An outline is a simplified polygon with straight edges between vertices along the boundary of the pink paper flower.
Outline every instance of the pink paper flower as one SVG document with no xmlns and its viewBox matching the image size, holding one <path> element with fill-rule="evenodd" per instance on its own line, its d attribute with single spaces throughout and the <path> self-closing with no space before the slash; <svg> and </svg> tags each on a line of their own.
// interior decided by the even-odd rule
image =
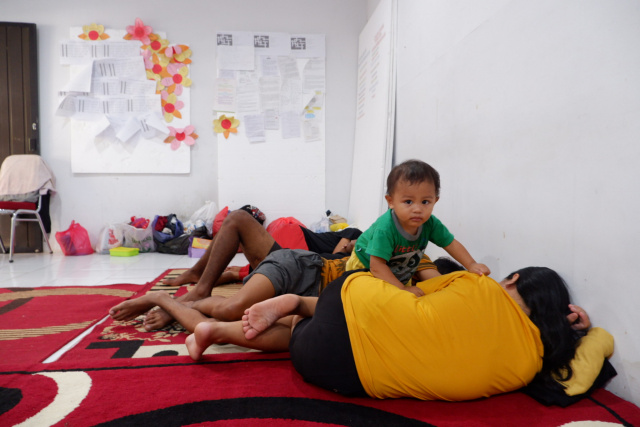
<svg viewBox="0 0 640 427">
<path fill-rule="evenodd" d="M 184 87 L 189 87 L 192 83 L 190 78 L 187 77 L 189 70 L 187 66 L 183 64 L 177 63 L 171 63 L 167 65 L 167 71 L 170 75 L 170 77 L 166 77 L 161 80 L 161 84 L 165 87 L 169 88 L 173 85 L 175 85 L 175 89 L 173 91 L 177 95 L 181 95 Z"/>
<path fill-rule="evenodd" d="M 139 40 L 145 45 L 150 45 L 150 40 L 149 36 L 152 32 L 152 27 L 148 26 L 145 26 L 143 22 L 140 18 L 136 18 L 134 26 L 127 26 L 126 29 L 131 38 L 135 40 Z"/>
<path fill-rule="evenodd" d="M 195 128 L 192 124 L 183 129 L 175 128 L 168 126 L 170 133 L 169 137 L 166 138 L 164 142 L 167 143 L 171 143 L 172 150 L 177 150 L 182 142 L 189 146 L 193 145 L 198 137 L 198 135 L 194 133 Z"/>
<path fill-rule="evenodd" d="M 172 45 L 165 48 L 164 54 L 173 62 L 177 62 L 187 64 L 191 63 L 190 57 L 192 53 L 190 48 L 186 45 Z"/>
</svg>

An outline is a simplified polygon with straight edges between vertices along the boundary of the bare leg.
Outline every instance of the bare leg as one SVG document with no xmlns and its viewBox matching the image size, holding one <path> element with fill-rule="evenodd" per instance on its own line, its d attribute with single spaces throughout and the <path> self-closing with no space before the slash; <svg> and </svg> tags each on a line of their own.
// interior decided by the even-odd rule
<svg viewBox="0 0 640 427">
<path fill-rule="evenodd" d="M 287 351 L 291 335 L 291 317 L 285 317 L 273 325 L 266 331 L 259 336 L 252 340 L 247 340 L 244 334 L 241 321 L 231 322 L 221 322 L 210 319 L 197 325 L 193 334 L 188 336 L 185 342 L 190 355 L 195 360 L 200 359 L 206 348 L 213 344 L 229 343 L 254 349 L 272 352 Z"/>
<path fill-rule="evenodd" d="M 237 252 L 241 244 L 244 252 L 251 266 L 255 268 L 269 253 L 275 241 L 257 221 L 247 212 L 239 210 L 230 213 L 224 221 L 214 240 L 203 257 L 193 267 L 205 265 L 204 269 L 195 287 L 186 294 L 175 299 L 182 302 L 194 302 L 211 296 L 212 289 L 221 277 L 224 271 Z M 163 327 L 172 322 L 170 315 L 159 311 L 153 314 L 158 318 L 148 320 L 156 327 Z M 237 319 L 242 316 L 243 307 Z M 207 260 L 201 264 L 203 258 Z"/>
<path fill-rule="evenodd" d="M 244 285 L 237 293 L 230 297 L 214 296 L 194 302 L 193 308 L 199 311 L 209 317 L 224 321 L 233 321 L 240 320 L 247 309 L 256 303 L 275 297 L 275 290 L 270 280 L 262 274 L 255 273 Z"/>
<path fill-rule="evenodd" d="M 217 236 L 217 234 L 212 238 L 212 243 L 208 246 L 203 255 L 193 266 L 175 278 L 171 279 L 164 279 L 162 282 L 167 285 L 174 286 L 179 286 L 184 284 L 197 283 L 201 276 L 211 256 L 213 244 Z"/>
<path fill-rule="evenodd" d="M 133 319 L 139 315 L 145 313 L 156 305 L 149 297 L 149 293 L 138 298 L 121 302 L 109 310 L 109 314 L 114 320 L 121 321 L 125 321 Z"/>
<path fill-rule="evenodd" d="M 292 328 L 302 318 L 312 317 L 315 312 L 315 308 L 317 303 L 317 297 L 303 297 L 292 294 L 286 294 L 255 304 L 246 310 L 242 318 L 243 329 L 246 340 L 252 340 L 275 324 L 280 319 L 289 315 L 296 315 L 296 319 L 292 320 Z"/>
<path fill-rule="evenodd" d="M 253 275 L 249 281 L 235 294 L 231 297 L 213 296 L 195 301 L 180 301 L 180 297 L 175 300 L 190 307 L 209 317 L 224 321 L 235 321 L 241 319 L 246 309 L 258 302 L 271 298 L 275 295 L 275 290 L 270 280 L 265 276 L 258 273 Z M 166 311 L 161 309 L 149 312 L 146 317 L 145 322 L 145 327 L 149 330 L 159 329 L 173 322 L 173 317 Z"/>
<path fill-rule="evenodd" d="M 143 296 L 155 305 L 160 307 L 174 319 L 184 327 L 188 331 L 192 333 L 198 323 L 208 320 L 206 316 L 194 309 L 189 307 L 190 303 L 181 303 L 171 297 L 171 295 L 165 292 L 154 292 Z M 152 326 L 154 325 L 149 325 L 147 319 L 145 319 L 145 327 L 147 330 L 158 329 Z"/>
<path fill-rule="evenodd" d="M 210 296 L 213 287 L 237 252 L 240 245 L 242 245 L 244 253 L 252 267 L 256 267 L 268 254 L 275 242 L 262 226 L 247 212 L 239 210 L 230 213 L 223 223 L 214 240 L 207 250 L 209 252 L 205 268 L 196 284 L 195 288 L 180 299 L 184 301 L 195 301 Z"/>
</svg>

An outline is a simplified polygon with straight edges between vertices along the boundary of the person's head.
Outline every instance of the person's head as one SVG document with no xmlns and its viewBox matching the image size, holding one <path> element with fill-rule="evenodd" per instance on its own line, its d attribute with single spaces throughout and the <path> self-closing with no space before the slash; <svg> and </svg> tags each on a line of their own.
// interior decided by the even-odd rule
<svg viewBox="0 0 640 427">
<path fill-rule="evenodd" d="M 452 259 L 448 257 L 440 257 L 433 262 L 437 269 L 440 274 L 443 275 L 458 271 L 464 271 L 465 268 Z"/>
<path fill-rule="evenodd" d="M 526 307 L 530 319 L 539 328 L 542 342 L 544 346 L 543 367 L 539 375 L 545 382 L 552 379 L 552 373 L 562 377 L 561 372 L 563 368 L 567 369 L 567 379 L 571 376 L 572 372 L 569 364 L 575 355 L 575 347 L 578 336 L 569 323 L 566 316 L 571 313 L 569 308 L 570 300 L 568 289 L 565 282 L 555 271 L 545 267 L 527 267 L 512 273 L 501 283 L 506 289 L 510 286 L 515 286 L 517 293 Z"/>
<path fill-rule="evenodd" d="M 412 159 L 403 162 L 392 169 L 387 178 L 387 195 L 392 196 L 396 189 L 396 186 L 399 182 L 404 181 L 411 185 L 426 182 L 433 184 L 435 191 L 436 197 L 439 197 L 440 187 L 440 177 L 438 172 L 428 164 L 420 160 Z"/>
<path fill-rule="evenodd" d="M 418 228 L 430 218 L 435 204 L 439 200 L 440 181 L 438 172 L 426 163 L 418 160 L 408 160 L 393 168 L 387 179 L 387 194 L 385 198 L 390 209 L 393 209 L 403 229 L 410 234 L 415 234 Z"/>
</svg>

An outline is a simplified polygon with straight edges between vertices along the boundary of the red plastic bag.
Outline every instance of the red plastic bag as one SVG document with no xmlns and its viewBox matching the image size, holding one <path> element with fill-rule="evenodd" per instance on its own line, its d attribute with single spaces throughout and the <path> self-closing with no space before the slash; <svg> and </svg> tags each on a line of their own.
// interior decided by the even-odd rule
<svg viewBox="0 0 640 427">
<path fill-rule="evenodd" d="M 92 254 L 94 251 L 91 245 L 87 230 L 78 223 L 73 220 L 70 227 L 64 231 L 56 232 L 55 236 L 64 254 L 68 256 Z"/>
</svg>

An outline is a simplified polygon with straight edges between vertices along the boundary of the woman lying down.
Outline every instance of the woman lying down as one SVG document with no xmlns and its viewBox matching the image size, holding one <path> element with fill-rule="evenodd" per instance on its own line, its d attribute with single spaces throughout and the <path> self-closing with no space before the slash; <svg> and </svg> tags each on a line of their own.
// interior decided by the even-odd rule
<svg viewBox="0 0 640 427">
<path fill-rule="evenodd" d="M 543 267 L 528 267 L 513 273 L 499 283 L 488 277 L 466 272 L 456 272 L 418 283 L 426 296 L 417 297 L 361 271 L 346 275 L 328 285 L 319 298 L 287 294 L 258 303 L 247 309 L 242 321 L 232 322 L 206 321 L 198 323 L 193 334 L 187 338 L 186 345 L 192 358 L 198 360 L 208 346 L 215 343 L 229 343 L 265 351 L 289 351 L 294 368 L 309 382 L 345 395 L 384 398 L 408 397 L 457 401 L 479 398 L 516 390 L 530 383 L 537 376 L 542 381 L 567 380 L 572 374 L 570 364 L 575 354 L 579 331 L 590 327 L 589 317 L 580 307 L 571 305 L 566 284 L 555 271 Z"/>
</svg>

